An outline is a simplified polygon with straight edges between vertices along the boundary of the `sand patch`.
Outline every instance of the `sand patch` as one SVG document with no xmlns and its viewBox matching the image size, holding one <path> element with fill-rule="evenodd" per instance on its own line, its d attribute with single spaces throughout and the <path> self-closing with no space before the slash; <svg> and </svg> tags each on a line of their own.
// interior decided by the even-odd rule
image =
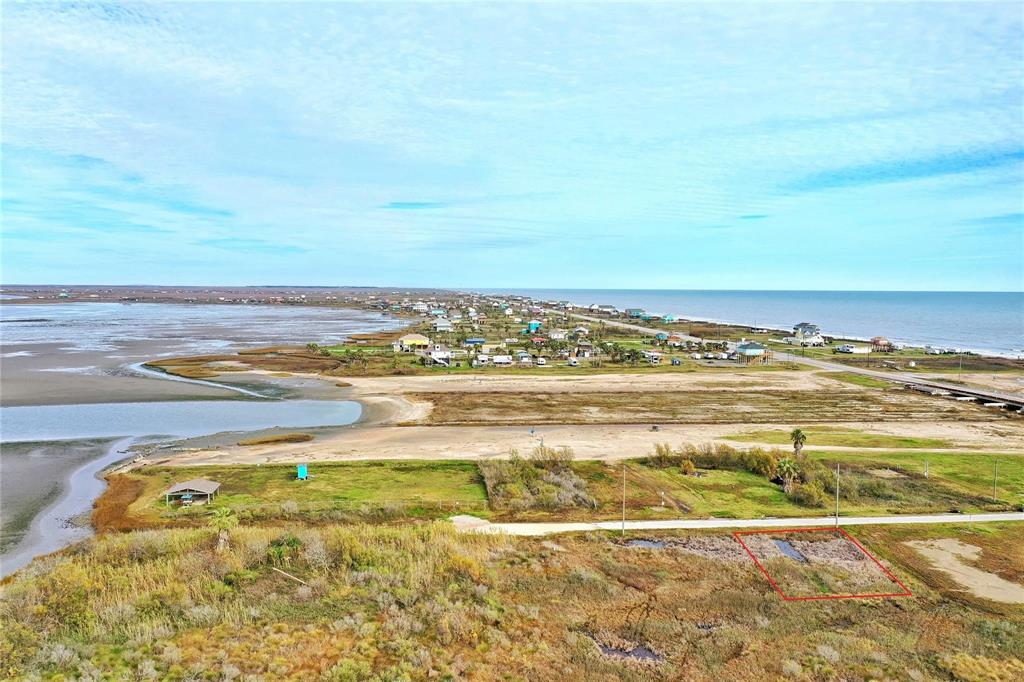
<svg viewBox="0 0 1024 682">
<path fill-rule="evenodd" d="M 877 478 L 894 479 L 906 478 L 906 475 L 890 469 L 870 469 L 867 471 Z"/>
<path fill-rule="evenodd" d="M 981 548 L 951 538 L 923 541 L 910 541 L 905 543 L 930 560 L 935 568 L 947 574 L 975 596 L 1003 603 L 1024 604 L 1024 586 L 1004 579 L 997 575 L 972 566 L 964 562 L 974 562 L 980 557 Z"/>
</svg>

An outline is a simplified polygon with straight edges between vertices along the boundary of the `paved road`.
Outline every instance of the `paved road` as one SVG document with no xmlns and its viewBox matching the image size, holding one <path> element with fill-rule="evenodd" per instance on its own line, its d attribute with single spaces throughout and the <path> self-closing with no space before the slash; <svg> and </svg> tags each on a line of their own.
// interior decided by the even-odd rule
<svg viewBox="0 0 1024 682">
<path fill-rule="evenodd" d="M 852 373 L 884 380 L 909 384 L 915 384 L 962 394 L 968 394 L 995 402 L 1004 402 L 1024 407 L 1024 400 L 1021 396 L 989 389 L 949 384 L 905 372 L 879 371 L 782 352 L 776 352 L 775 357 L 780 360 L 793 362 L 822 369 Z M 568 314 L 573 317 L 593 322 L 601 323 L 650 335 L 665 331 L 640 325 L 573 313 Z M 699 342 L 703 340 L 693 336 L 679 335 L 689 341 Z M 547 311 L 555 314 L 561 311 Z"/>
<path fill-rule="evenodd" d="M 625 521 L 625 530 L 711 529 L 831 527 L 835 525 L 835 517 L 807 517 L 803 518 L 735 519 L 696 519 Z M 576 522 L 558 523 L 493 523 L 476 517 L 463 515 L 451 518 L 458 530 L 463 532 L 498 533 L 521 536 L 542 536 L 556 533 L 598 531 L 620 531 L 623 525 L 621 521 Z M 867 517 L 840 517 L 839 526 L 867 525 L 978 523 L 1003 522 L 1024 522 L 1024 512 L 1006 513 L 914 515 Z"/>
</svg>

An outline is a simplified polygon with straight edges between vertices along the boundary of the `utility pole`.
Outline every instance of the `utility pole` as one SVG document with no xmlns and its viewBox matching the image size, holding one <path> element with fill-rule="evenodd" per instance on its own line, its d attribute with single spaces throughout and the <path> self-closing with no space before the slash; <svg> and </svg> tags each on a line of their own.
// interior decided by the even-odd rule
<svg viewBox="0 0 1024 682">
<path fill-rule="evenodd" d="M 623 538 L 625 534 L 626 510 L 626 462 L 623 460 L 622 483 L 622 519 L 621 534 Z"/>
<path fill-rule="evenodd" d="M 836 503 L 835 524 L 838 529 L 839 523 L 839 513 L 840 515 L 839 507 L 840 501 L 839 503 L 840 496 L 839 492 L 840 478 L 840 466 L 837 462 L 836 469 Z"/>
<path fill-rule="evenodd" d="M 994 460 L 993 483 L 993 492 L 992 496 L 994 502 L 998 502 L 997 493 L 997 480 L 998 464 L 998 460 Z"/>
</svg>

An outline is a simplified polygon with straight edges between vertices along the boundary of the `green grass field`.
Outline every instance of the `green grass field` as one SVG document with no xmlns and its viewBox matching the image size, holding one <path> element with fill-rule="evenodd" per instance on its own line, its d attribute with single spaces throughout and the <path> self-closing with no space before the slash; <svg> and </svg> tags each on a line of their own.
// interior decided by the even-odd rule
<svg viewBox="0 0 1024 682">
<path fill-rule="evenodd" d="M 220 481 L 222 488 L 215 504 L 255 513 L 255 518 L 278 515 L 284 503 L 295 503 L 299 513 L 397 504 L 398 517 L 446 516 L 461 510 L 478 515 L 520 520 L 613 519 L 621 515 L 623 463 L 590 460 L 573 462 L 573 470 L 586 481 L 589 494 L 598 501 L 597 509 L 581 508 L 553 511 L 494 512 L 488 509 L 486 490 L 474 460 L 419 461 L 392 461 L 311 464 L 310 481 L 296 481 L 294 465 L 244 465 L 189 467 L 149 467 L 133 471 L 130 476 L 144 482 L 142 493 L 130 506 L 127 514 L 141 522 L 167 520 L 176 508 L 165 505 L 161 492 L 174 483 L 200 477 Z M 1024 504 L 1024 454 L 942 453 L 928 451 L 830 452 L 807 450 L 808 457 L 833 465 L 840 462 L 843 515 L 879 515 L 905 513 L 935 513 L 958 509 L 964 512 L 1004 509 Z M 780 485 L 748 471 L 700 470 L 700 476 L 685 476 L 677 465 L 658 469 L 642 460 L 628 460 L 626 466 L 626 505 L 629 518 L 746 518 L 827 515 L 832 509 L 830 501 L 825 507 L 807 508 L 787 498 Z M 991 502 L 993 463 L 998 460 L 997 503 Z M 925 461 L 930 475 L 924 479 Z"/>
<path fill-rule="evenodd" d="M 953 448 L 957 445 L 947 439 L 910 437 L 871 433 L 850 429 L 819 427 L 804 430 L 808 444 L 826 446 L 842 446 L 872 448 Z M 777 445 L 790 445 L 789 431 L 781 429 L 766 429 L 746 432 L 728 436 L 728 440 L 739 442 L 762 443 Z"/>
<path fill-rule="evenodd" d="M 896 466 L 910 473 L 923 474 L 927 463 L 929 475 L 935 479 L 954 486 L 970 494 L 990 496 L 992 492 L 993 474 L 996 473 L 997 491 L 999 499 L 1012 504 L 1024 504 L 1024 453 L 941 453 L 924 451 L 850 452 L 821 452 L 807 451 L 810 457 L 833 462 L 862 464 L 868 462 Z M 998 471 L 994 466 L 998 461 Z"/>
<path fill-rule="evenodd" d="M 163 502 L 162 491 L 174 483 L 196 478 L 209 478 L 222 483 L 215 505 L 241 508 L 294 502 L 302 508 L 348 508 L 362 504 L 402 503 L 408 505 L 436 506 L 449 511 L 457 504 L 476 509 L 486 508 L 486 493 L 475 463 L 470 461 L 436 461 L 406 460 L 402 461 L 364 461 L 340 463 L 310 463 L 309 480 L 296 481 L 296 467 L 292 465 L 242 465 L 187 467 L 155 467 L 136 470 L 131 474 L 145 482 L 144 492 L 131 508 L 133 515 L 152 518 L 172 508 Z"/>
<path fill-rule="evenodd" d="M 835 380 L 868 388 L 892 388 L 894 384 L 883 380 L 858 374 L 847 372 L 823 372 L 821 375 Z"/>
</svg>

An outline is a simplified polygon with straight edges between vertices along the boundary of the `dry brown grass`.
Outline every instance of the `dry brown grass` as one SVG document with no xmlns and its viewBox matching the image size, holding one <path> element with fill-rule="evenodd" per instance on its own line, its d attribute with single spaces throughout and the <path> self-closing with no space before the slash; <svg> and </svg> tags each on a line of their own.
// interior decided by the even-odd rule
<svg viewBox="0 0 1024 682">
<path fill-rule="evenodd" d="M 192 670 L 211 678 L 390 680 L 446 679 L 567 681 L 672 680 L 712 681 L 922 679 L 1013 679 L 1024 655 L 1024 608 L 1015 608 L 996 616 L 954 592 L 940 592 L 891 559 L 891 549 L 939 529 L 882 527 L 854 534 L 908 583 L 914 598 L 785 603 L 727 532 L 673 532 L 651 536 L 680 538 L 675 549 L 628 548 L 606 533 L 566 535 L 550 539 L 457 534 L 444 522 L 396 527 L 357 525 L 238 527 L 229 531 L 230 547 L 218 553 L 212 528 L 109 534 L 42 561 L 9 582 L 0 596 L 0 674 L 16 678 L 35 671 L 45 678 L 101 677 L 182 679 Z M 663 663 L 633 663 L 602 654 L 593 640 L 625 648 L 644 645 L 663 657 Z M 1021 544 L 1017 526 L 1003 525 L 985 530 L 995 544 Z M 301 586 L 273 569 L 279 567 L 309 583 Z M 969 527 L 945 528 L 946 533 L 974 532 Z"/>
<path fill-rule="evenodd" d="M 145 482 L 132 476 L 121 474 L 112 474 L 106 478 L 107 488 L 101 497 L 97 499 L 92 514 L 92 524 L 99 531 L 119 531 L 143 528 L 146 524 L 128 514 L 129 506 L 138 499 L 145 489 Z"/>
<path fill-rule="evenodd" d="M 238 446 L 253 446 L 280 443 L 296 443 L 312 441 L 315 437 L 313 434 L 303 433 L 283 433 L 251 438 L 238 441 Z"/>
<path fill-rule="evenodd" d="M 222 366 L 218 367 L 215 363 L 243 363 L 249 367 L 270 372 L 307 373 L 328 372 L 341 366 L 341 361 L 333 357 L 310 353 L 304 348 L 273 347 L 273 348 L 253 349 L 242 351 L 235 355 L 213 355 L 171 358 L 149 362 L 147 365 L 184 376 L 199 378 L 193 373 L 204 372 L 212 372 L 214 377 L 217 373 L 232 370 Z"/>
<path fill-rule="evenodd" d="M 1012 418 L 1003 412 L 904 391 L 763 391 L 702 390 L 652 393 L 642 392 L 537 393 L 529 392 L 439 392 L 406 394 L 410 400 L 433 403 L 434 407 L 426 423 L 450 425 L 488 424 L 702 423 L 806 423 L 852 421 L 870 422 L 920 420 L 924 421 L 955 420 L 990 421 Z"/>
</svg>

